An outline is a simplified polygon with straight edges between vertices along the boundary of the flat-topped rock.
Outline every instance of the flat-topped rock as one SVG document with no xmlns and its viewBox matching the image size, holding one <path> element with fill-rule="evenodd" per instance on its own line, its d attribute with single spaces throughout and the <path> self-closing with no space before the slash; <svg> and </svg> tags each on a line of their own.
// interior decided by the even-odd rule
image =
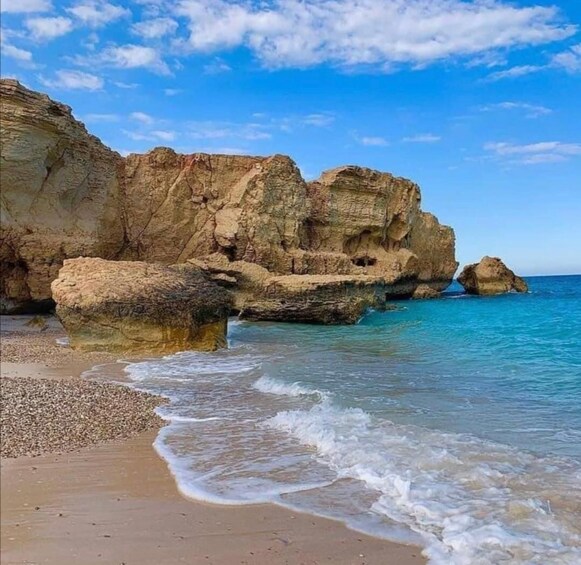
<svg viewBox="0 0 581 565">
<path fill-rule="evenodd" d="M 65 261 L 57 279 L 52 283 L 52 293 L 57 305 L 57 313 L 69 336 L 73 349 L 130 352 L 169 352 L 188 349 L 213 350 L 226 346 L 226 331 L 230 300 L 228 292 L 209 280 L 201 270 L 192 265 L 167 266 L 141 262 L 111 261 L 94 258 L 78 258 Z"/>
<path fill-rule="evenodd" d="M 458 282 L 462 285 L 467 293 L 481 295 L 490 295 L 501 294 L 513 291 L 520 292 L 527 292 L 528 288 L 527 284 L 522 278 L 518 276 L 504 264 L 500 258 L 485 256 L 480 262 L 465 266 L 458 278 Z"/>
<path fill-rule="evenodd" d="M 257 320 L 284 321 L 325 324 L 352 324 L 357 322 L 365 313 L 368 308 L 374 307 L 381 308 L 385 302 L 384 283 L 381 278 L 364 275 L 287 275 L 272 277 L 267 280 L 261 292 L 256 294 L 244 304 L 240 312 L 240 317 L 244 319 Z"/>
</svg>

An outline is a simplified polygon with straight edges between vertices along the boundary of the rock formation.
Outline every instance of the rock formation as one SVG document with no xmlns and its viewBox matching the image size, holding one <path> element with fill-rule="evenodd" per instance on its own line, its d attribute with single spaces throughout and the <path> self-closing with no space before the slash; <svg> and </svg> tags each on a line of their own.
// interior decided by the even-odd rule
<svg viewBox="0 0 581 565">
<path fill-rule="evenodd" d="M 95 258 L 66 259 L 58 277 L 52 284 L 52 294 L 57 305 L 56 312 L 68 334 L 73 349 L 134 352 L 169 352 L 188 349 L 213 350 L 225 346 L 227 318 L 230 309 L 229 294 L 210 281 L 200 269 L 191 265 L 166 266 L 141 262 L 111 261 Z"/>
<path fill-rule="evenodd" d="M 519 277 L 502 262 L 500 258 L 486 256 L 478 263 L 472 264 L 465 266 L 457 280 L 464 288 L 467 293 L 481 295 L 492 295 L 506 293 L 512 291 L 524 293 L 528 291 L 528 287 L 525 281 Z"/>
<path fill-rule="evenodd" d="M 50 285 L 64 259 L 85 255 L 117 260 L 138 260 L 171 264 L 195 260 L 235 293 L 237 307 L 243 315 L 281 319 L 285 316 L 310 319 L 303 304 L 312 304 L 320 294 L 322 304 L 349 287 L 360 303 L 384 302 L 386 298 L 435 296 L 450 284 L 456 268 L 453 230 L 420 209 L 420 190 L 413 182 L 373 170 L 350 166 L 327 171 L 316 181 L 306 184 L 292 160 L 285 156 L 258 157 L 198 154 L 181 155 L 166 147 L 123 158 L 100 143 L 72 115 L 70 109 L 11 80 L 2 80 L 2 230 L 0 238 L 0 259 L 5 276 L 0 290 L 1 308 L 6 312 L 51 305 Z M 284 293 L 287 306 L 281 310 L 271 298 L 278 292 Z M 344 315 L 336 311 L 331 318 L 352 320 L 356 314 Z M 294 278 L 273 279 L 296 275 L 316 277 L 310 280 Z M 287 301 L 296 303 L 295 313 L 291 316 Z"/>
<path fill-rule="evenodd" d="M 64 259 L 83 255 L 109 258 L 115 256 L 123 239 L 123 229 L 118 181 L 118 169 L 122 162 L 121 156 L 106 147 L 95 137 L 88 134 L 84 126 L 72 117 L 70 108 L 53 101 L 47 96 L 26 89 L 15 81 L 2 79 L 0 83 L 0 130 L 1 154 L 0 183 L 2 190 L 1 210 L 0 257 L 2 272 L 0 291 L 0 308 L 5 311 L 31 311 L 50 303 L 50 283 L 56 277 Z"/>
</svg>

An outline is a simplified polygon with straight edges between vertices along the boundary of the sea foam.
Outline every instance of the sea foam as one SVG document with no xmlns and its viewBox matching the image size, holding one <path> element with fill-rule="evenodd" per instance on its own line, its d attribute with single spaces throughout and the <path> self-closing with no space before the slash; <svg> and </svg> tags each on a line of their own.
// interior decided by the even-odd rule
<svg viewBox="0 0 581 565">
<path fill-rule="evenodd" d="M 338 477 L 356 479 L 379 494 L 371 509 L 408 526 L 423 537 L 432 563 L 444 565 L 494 565 L 498 563 L 557 564 L 581 563 L 580 532 L 578 525 L 560 517 L 561 512 L 573 515 L 578 499 L 567 500 L 567 492 L 573 492 L 580 478 L 578 470 L 566 461 L 543 459 L 504 446 L 457 434 L 444 434 L 412 426 L 399 426 L 387 421 L 378 421 L 360 409 L 341 409 L 327 402 L 307 410 L 283 411 L 262 424 L 291 435 L 305 445 L 316 448 L 318 458 L 336 472 Z M 550 491 L 547 487 L 552 481 L 561 488 Z M 533 498 L 543 492 L 546 499 Z"/>
<path fill-rule="evenodd" d="M 356 326 L 324 328 L 300 325 L 238 323 L 231 326 L 228 349 L 210 353 L 191 352 L 130 364 L 125 371 L 135 387 L 171 398 L 159 411 L 167 421 L 154 446 L 166 461 L 182 493 L 189 497 L 221 504 L 268 502 L 341 520 L 353 528 L 377 536 L 422 544 L 432 565 L 571 565 L 581 563 L 581 459 L 579 455 L 579 386 L 581 301 L 562 298 L 580 294 L 564 281 L 558 294 L 543 290 L 532 295 L 477 299 L 409 302 L 406 310 L 371 314 Z"/>
</svg>

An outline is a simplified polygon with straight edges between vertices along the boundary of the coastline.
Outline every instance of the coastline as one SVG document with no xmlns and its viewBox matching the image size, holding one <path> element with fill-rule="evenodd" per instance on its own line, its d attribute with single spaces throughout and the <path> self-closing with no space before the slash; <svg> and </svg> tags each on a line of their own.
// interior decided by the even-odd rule
<svg viewBox="0 0 581 565">
<path fill-rule="evenodd" d="M 218 565 L 237 563 L 274 564 L 281 563 L 321 563 L 418 565 L 425 562 L 419 547 L 403 545 L 367 536 L 349 529 L 341 522 L 294 512 L 271 504 L 231 507 L 205 504 L 181 497 L 167 467 L 152 447 L 157 431 L 150 430 L 126 439 L 118 439 L 60 454 L 49 453 L 36 457 L 2 458 L 2 563 L 165 563 L 212 563 Z M 46 348 L 47 342 L 58 337 L 58 326 L 46 331 L 11 326 L 7 316 L 2 323 L 3 336 L 9 336 L 17 349 L 19 341 L 26 341 L 26 355 L 19 357 L 12 351 L 2 363 L 2 377 L 67 379 L 79 381 L 81 372 L 97 364 L 114 360 L 104 355 L 79 355 L 67 348 Z"/>
</svg>

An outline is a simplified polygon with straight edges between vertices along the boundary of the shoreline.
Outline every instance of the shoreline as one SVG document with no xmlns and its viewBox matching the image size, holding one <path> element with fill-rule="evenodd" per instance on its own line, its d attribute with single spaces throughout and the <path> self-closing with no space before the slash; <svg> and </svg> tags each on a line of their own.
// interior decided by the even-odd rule
<svg viewBox="0 0 581 565">
<path fill-rule="evenodd" d="M 2 458 L 1 474 L 2 482 L 2 563 L 8 563 L 150 563 L 211 563 L 218 565 L 237 563 L 269 564 L 298 563 L 334 563 L 376 565 L 419 565 L 427 562 L 421 555 L 422 548 L 375 538 L 348 528 L 343 522 L 293 511 L 274 504 L 227 506 L 209 504 L 182 497 L 165 462 L 152 447 L 158 430 L 150 430 L 126 439 L 115 439 L 63 453 L 48 453 L 35 457 Z M 101 363 L 114 362 L 109 355 L 80 355 L 65 347 L 59 349 L 42 362 L 28 351 L 24 358 L 2 363 L 2 375 L 22 379 L 50 378 L 79 382 L 81 373 Z M 14 330 L 3 316 L 2 335 L 17 343 L 21 340 L 28 344 L 58 339 L 58 327 L 41 333 L 38 329 Z M 22 321 L 27 317 L 10 317 Z"/>
</svg>

